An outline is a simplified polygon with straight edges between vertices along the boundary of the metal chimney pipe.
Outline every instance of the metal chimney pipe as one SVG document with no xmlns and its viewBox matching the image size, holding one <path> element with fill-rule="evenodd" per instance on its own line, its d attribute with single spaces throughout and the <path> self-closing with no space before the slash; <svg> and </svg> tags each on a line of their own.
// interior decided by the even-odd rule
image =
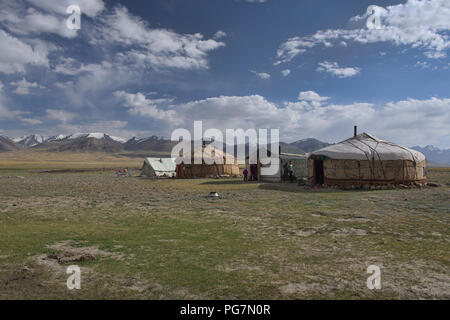
<svg viewBox="0 0 450 320">
<path fill-rule="evenodd" d="M 354 129 L 354 136 L 357 136 L 357 127 L 355 124 Z"/>
</svg>

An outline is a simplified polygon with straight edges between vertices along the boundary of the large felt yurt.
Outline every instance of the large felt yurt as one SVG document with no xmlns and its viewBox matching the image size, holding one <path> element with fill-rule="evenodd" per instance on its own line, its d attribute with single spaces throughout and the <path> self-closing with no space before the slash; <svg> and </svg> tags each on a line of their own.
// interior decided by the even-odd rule
<svg viewBox="0 0 450 320">
<path fill-rule="evenodd" d="M 379 185 L 420 183 L 426 181 L 426 158 L 422 153 L 393 143 L 381 140 L 372 135 L 366 133 L 362 133 L 344 141 L 315 151 L 311 153 L 308 159 L 308 179 L 315 185 Z"/>
<path fill-rule="evenodd" d="M 238 163 L 236 158 L 209 144 L 196 149 L 193 151 L 190 163 L 184 161 L 180 158 L 177 159 L 177 177 L 190 179 L 195 178 L 226 177 L 234 177 L 240 174 Z"/>
</svg>

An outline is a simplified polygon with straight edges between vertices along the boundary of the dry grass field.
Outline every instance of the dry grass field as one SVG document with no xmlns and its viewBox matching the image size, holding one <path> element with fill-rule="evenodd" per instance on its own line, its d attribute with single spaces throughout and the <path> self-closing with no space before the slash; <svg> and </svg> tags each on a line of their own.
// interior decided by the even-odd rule
<svg viewBox="0 0 450 320">
<path fill-rule="evenodd" d="M 0 155 L 0 299 L 256 299 L 450 299 L 450 169 L 428 169 L 429 180 L 439 182 L 443 186 L 426 188 L 367 191 L 309 190 L 290 184 L 243 183 L 239 180 L 206 179 L 192 180 L 157 180 L 134 177 L 116 177 L 113 169 L 91 171 L 95 168 L 138 167 L 141 159 L 103 155 L 25 155 L 17 162 L 17 153 Z M 67 290 L 66 267 L 73 264 L 81 266 L 81 290 Z M 381 290 L 368 290 L 366 267 L 373 264 L 381 267 L 382 286 Z M 216 200 L 206 197 L 210 191 L 216 191 L 222 196 Z"/>
</svg>

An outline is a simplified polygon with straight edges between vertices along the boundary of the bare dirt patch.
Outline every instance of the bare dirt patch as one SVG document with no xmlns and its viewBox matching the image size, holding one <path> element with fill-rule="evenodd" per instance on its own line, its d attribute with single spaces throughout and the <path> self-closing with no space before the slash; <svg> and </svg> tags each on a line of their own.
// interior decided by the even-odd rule
<svg viewBox="0 0 450 320">
<path fill-rule="evenodd" d="M 61 264 L 74 262 L 78 262 L 94 260 L 99 256 L 102 257 L 111 257 L 119 260 L 123 259 L 123 254 L 117 253 L 112 253 L 99 249 L 98 246 L 80 247 L 75 247 L 71 245 L 72 241 L 70 240 L 67 240 L 51 245 L 46 246 L 57 251 L 47 256 L 50 259 L 55 259 Z"/>
</svg>

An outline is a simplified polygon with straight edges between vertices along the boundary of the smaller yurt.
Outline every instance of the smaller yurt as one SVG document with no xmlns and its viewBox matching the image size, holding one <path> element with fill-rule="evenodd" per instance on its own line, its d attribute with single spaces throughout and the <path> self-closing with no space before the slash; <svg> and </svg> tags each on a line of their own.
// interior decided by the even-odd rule
<svg viewBox="0 0 450 320">
<path fill-rule="evenodd" d="M 371 185 L 408 184 L 425 182 L 426 178 L 425 168 L 426 166 L 426 158 L 422 153 L 393 143 L 381 140 L 374 136 L 367 133 L 362 133 L 344 141 L 312 152 L 308 158 L 308 179 L 314 185 L 355 185 L 353 186 Z"/>
<path fill-rule="evenodd" d="M 148 177 L 176 177 L 176 167 L 175 158 L 146 158 L 141 169 L 141 176 Z"/>
<path fill-rule="evenodd" d="M 237 177 L 240 173 L 237 158 L 230 155 L 221 150 L 216 148 L 213 145 L 209 144 L 196 149 L 192 151 L 192 155 L 190 163 L 186 163 L 179 159 L 177 161 L 178 165 L 177 166 L 177 177 L 189 179 L 196 178 L 227 177 Z M 213 159 L 221 159 L 221 163 L 216 163 Z M 205 159 L 213 160 L 205 162 Z M 212 162 L 212 165 L 207 163 Z"/>
<path fill-rule="evenodd" d="M 274 174 L 270 175 L 266 174 L 262 174 L 261 169 L 265 167 L 270 167 L 270 164 L 266 165 L 261 164 L 259 160 L 259 156 L 265 153 L 269 157 L 271 156 L 271 152 L 264 147 L 259 147 L 257 151 L 248 157 L 247 166 L 249 168 L 251 167 L 250 162 L 257 162 L 257 180 L 264 182 L 280 182 L 289 180 L 289 175 L 287 171 L 287 164 L 292 164 L 293 169 L 294 173 L 294 177 L 298 179 L 302 178 L 306 178 L 308 176 L 307 163 L 307 155 L 301 154 L 279 153 L 279 167 L 278 171 Z"/>
</svg>

